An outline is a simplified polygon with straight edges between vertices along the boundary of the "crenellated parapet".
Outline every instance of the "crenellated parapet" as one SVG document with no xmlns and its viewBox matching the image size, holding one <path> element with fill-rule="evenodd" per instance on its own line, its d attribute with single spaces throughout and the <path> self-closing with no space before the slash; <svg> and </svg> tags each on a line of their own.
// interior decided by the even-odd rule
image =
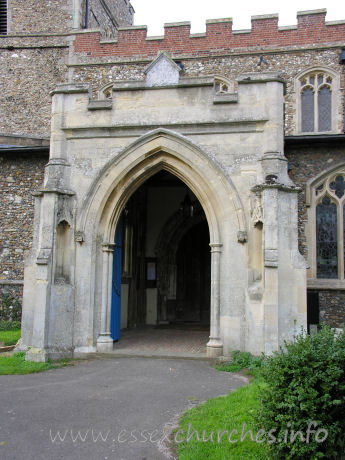
<svg viewBox="0 0 345 460">
<path fill-rule="evenodd" d="M 259 16 L 252 16 L 252 26 L 250 30 L 232 30 L 232 18 L 207 20 L 206 25 L 206 33 L 198 34 L 190 34 L 191 22 L 167 23 L 164 27 L 164 36 L 154 37 L 147 37 L 147 26 L 135 26 L 123 28 L 119 28 L 116 40 L 102 41 L 100 32 L 96 30 L 89 30 L 76 34 L 74 43 L 75 53 L 85 53 L 90 57 L 115 56 L 122 58 L 148 57 L 156 55 L 158 51 L 167 51 L 176 55 L 199 56 L 203 54 L 218 54 L 239 49 L 258 49 L 303 46 L 344 42 L 345 30 L 345 21 L 325 22 L 326 9 L 297 12 L 297 25 L 278 27 L 278 14 Z"/>
</svg>

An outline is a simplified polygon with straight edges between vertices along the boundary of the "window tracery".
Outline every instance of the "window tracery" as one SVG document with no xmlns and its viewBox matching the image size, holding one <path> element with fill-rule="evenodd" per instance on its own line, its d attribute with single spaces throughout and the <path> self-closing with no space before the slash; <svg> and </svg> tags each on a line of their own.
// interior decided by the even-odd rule
<svg viewBox="0 0 345 460">
<path fill-rule="evenodd" d="M 112 99 L 112 90 L 114 83 L 112 82 L 101 89 L 99 92 L 98 98 L 101 100 L 108 99 Z"/>
<path fill-rule="evenodd" d="M 298 131 L 302 133 L 328 133 L 336 130 L 336 107 L 337 103 L 336 94 L 339 85 L 338 76 L 325 69 L 314 69 L 306 72 L 297 78 L 297 105 Z"/>
<path fill-rule="evenodd" d="M 215 76 L 214 85 L 215 92 L 220 95 L 232 93 L 234 92 L 234 84 L 230 81 L 223 77 L 217 76 Z"/>
<path fill-rule="evenodd" d="M 345 274 L 344 270 L 345 264 L 344 240 L 345 226 L 345 169 L 331 174 L 316 184 L 312 190 L 314 204 L 313 209 L 314 216 L 315 248 L 315 272 L 316 278 L 323 279 L 336 279 L 345 280 Z"/>
</svg>

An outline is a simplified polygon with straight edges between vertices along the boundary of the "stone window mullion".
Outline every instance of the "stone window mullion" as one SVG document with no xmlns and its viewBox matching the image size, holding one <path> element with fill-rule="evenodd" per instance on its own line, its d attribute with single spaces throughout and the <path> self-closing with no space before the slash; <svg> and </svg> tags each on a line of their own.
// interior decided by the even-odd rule
<svg viewBox="0 0 345 460">
<path fill-rule="evenodd" d="M 313 90 L 314 94 L 314 131 L 317 132 L 318 132 L 319 125 L 318 108 L 318 89 L 316 85 L 316 83 Z M 315 79 L 317 79 L 317 75 L 316 74 Z"/>
<path fill-rule="evenodd" d="M 298 88 L 298 95 L 296 107 L 297 111 L 296 118 L 297 122 L 296 133 L 308 133 L 313 134 L 326 133 L 330 133 L 337 130 L 338 100 L 340 85 L 339 75 L 335 74 L 331 69 L 311 69 L 296 77 L 296 88 Z"/>
</svg>

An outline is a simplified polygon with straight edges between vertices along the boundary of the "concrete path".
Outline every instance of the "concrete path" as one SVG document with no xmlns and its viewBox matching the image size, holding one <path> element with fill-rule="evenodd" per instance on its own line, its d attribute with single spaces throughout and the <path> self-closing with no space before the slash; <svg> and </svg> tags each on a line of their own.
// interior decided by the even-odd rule
<svg viewBox="0 0 345 460">
<path fill-rule="evenodd" d="M 181 413 L 198 402 L 227 393 L 246 383 L 246 378 L 232 374 L 218 372 L 203 361 L 133 358 L 97 359 L 90 361 L 79 362 L 74 366 L 26 376 L 0 376 L 0 459 L 5 460 L 145 460 L 169 459 L 168 443 L 164 438 L 164 431 L 170 440 L 169 432 Z"/>
</svg>

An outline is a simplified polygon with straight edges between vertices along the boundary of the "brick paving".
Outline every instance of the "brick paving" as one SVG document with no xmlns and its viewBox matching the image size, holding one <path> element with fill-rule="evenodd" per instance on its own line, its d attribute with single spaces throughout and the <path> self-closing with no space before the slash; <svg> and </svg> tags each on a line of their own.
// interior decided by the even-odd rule
<svg viewBox="0 0 345 460">
<path fill-rule="evenodd" d="M 121 331 L 121 336 L 119 341 L 114 346 L 114 351 L 129 352 L 144 352 L 153 353 L 157 352 L 161 353 L 178 354 L 182 353 L 187 354 L 206 354 L 206 345 L 209 339 L 209 328 L 193 328 L 189 329 L 184 327 L 178 328 L 163 328 L 147 327 L 145 328 L 130 329 Z"/>
</svg>

